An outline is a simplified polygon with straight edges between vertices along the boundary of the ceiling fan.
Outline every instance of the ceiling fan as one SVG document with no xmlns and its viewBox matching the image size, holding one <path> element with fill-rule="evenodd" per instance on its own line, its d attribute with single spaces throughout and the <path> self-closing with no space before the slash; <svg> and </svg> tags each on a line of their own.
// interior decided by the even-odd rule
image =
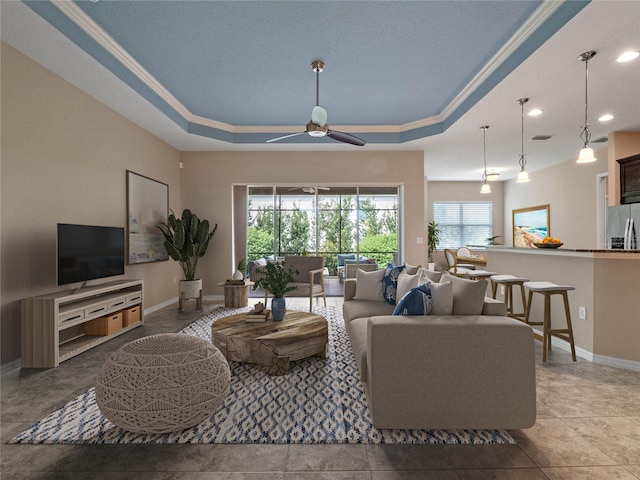
<svg viewBox="0 0 640 480">
<path fill-rule="evenodd" d="M 320 186 L 316 187 L 308 186 L 304 186 L 306 187 L 294 187 L 289 189 L 289 191 L 300 190 L 305 193 L 313 194 L 317 191 L 324 190 L 329 191 L 331 187 L 324 187 Z"/>
<path fill-rule="evenodd" d="M 320 137 L 327 136 L 341 142 L 352 144 L 358 146 L 363 146 L 367 143 L 355 136 L 344 132 L 335 131 L 330 129 L 327 123 L 327 113 L 323 106 L 319 106 L 319 74 L 323 71 L 325 64 L 319 60 L 314 60 L 311 65 L 313 70 L 316 74 L 316 105 L 312 110 L 310 122 L 306 124 L 306 128 L 304 132 L 300 132 L 283 136 L 268 140 L 266 143 L 270 143 L 296 136 L 306 134 L 315 137 Z"/>
</svg>

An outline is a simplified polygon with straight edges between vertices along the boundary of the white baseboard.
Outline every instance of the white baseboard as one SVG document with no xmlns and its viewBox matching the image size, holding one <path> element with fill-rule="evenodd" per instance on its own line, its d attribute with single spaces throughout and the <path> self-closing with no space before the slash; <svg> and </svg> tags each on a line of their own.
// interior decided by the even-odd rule
<svg viewBox="0 0 640 480">
<path fill-rule="evenodd" d="M 204 297 L 203 295 L 203 300 L 212 301 L 224 301 L 224 296 L 222 295 L 205 295 Z"/>
<path fill-rule="evenodd" d="M 0 366 L 0 376 L 19 369 L 21 368 L 21 361 L 22 360 L 18 359 L 13 361 L 6 364 Z M 144 314 L 147 315 L 154 312 L 178 302 L 178 297 L 173 298 L 159 304 L 150 307 L 144 310 Z M 203 296 L 203 300 L 212 301 L 224 301 L 224 295 L 209 295 L 207 296 Z"/>
<path fill-rule="evenodd" d="M 3 365 L 0 368 L 0 375 L 4 375 L 13 371 L 17 370 L 21 368 L 21 361 L 22 360 L 18 359 Z"/>
<path fill-rule="evenodd" d="M 166 307 L 170 305 L 178 302 L 178 297 L 173 298 L 159 304 L 149 307 L 144 310 L 144 314 L 147 315 L 154 312 Z"/>
<path fill-rule="evenodd" d="M 149 314 L 171 305 L 177 303 L 179 299 L 177 296 L 173 298 L 159 304 L 155 305 L 144 310 L 145 315 Z M 203 296 L 203 300 L 210 301 L 224 301 L 224 295 L 207 295 Z"/>
<path fill-rule="evenodd" d="M 594 354 L 594 353 L 576 346 L 576 356 L 581 358 L 591 363 L 640 372 L 640 362 Z M 569 343 L 555 337 L 552 337 L 552 347 L 570 353 L 571 351 Z M 542 331 L 534 328 L 534 332 L 542 338 Z"/>
</svg>

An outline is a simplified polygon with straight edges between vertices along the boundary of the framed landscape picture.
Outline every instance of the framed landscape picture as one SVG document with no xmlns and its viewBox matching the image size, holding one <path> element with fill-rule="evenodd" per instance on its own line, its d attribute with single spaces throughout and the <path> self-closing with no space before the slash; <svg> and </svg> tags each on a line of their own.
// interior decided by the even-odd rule
<svg viewBox="0 0 640 480">
<path fill-rule="evenodd" d="M 164 237 L 157 227 L 158 223 L 167 223 L 169 207 L 168 185 L 127 170 L 128 242 L 128 264 L 136 264 L 168 260 L 169 257 L 164 247 Z"/>
<path fill-rule="evenodd" d="M 523 248 L 534 248 L 534 243 L 542 240 L 544 237 L 549 235 L 549 204 L 519 209 L 512 210 L 513 240 L 513 246 Z"/>
</svg>

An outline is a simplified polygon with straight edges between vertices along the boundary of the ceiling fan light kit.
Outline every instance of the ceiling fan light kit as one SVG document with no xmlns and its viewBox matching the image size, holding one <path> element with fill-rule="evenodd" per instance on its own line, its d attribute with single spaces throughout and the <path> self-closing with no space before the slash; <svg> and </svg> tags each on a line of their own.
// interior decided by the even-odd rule
<svg viewBox="0 0 640 480">
<path fill-rule="evenodd" d="M 312 70 L 316 73 L 316 104 L 312 110 L 310 122 L 306 124 L 304 132 L 300 132 L 283 136 L 268 140 L 266 143 L 270 143 L 300 135 L 307 134 L 315 138 L 327 136 L 338 141 L 358 146 L 363 146 L 367 143 L 361 139 L 351 134 L 330 129 L 327 122 L 328 116 L 325 108 L 319 105 L 319 74 L 324 70 L 325 64 L 320 60 L 316 60 L 311 63 Z"/>
</svg>

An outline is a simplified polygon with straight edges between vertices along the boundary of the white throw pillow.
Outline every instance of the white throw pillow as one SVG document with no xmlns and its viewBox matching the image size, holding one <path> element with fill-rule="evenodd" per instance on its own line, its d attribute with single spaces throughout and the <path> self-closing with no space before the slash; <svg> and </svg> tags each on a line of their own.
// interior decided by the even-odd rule
<svg viewBox="0 0 640 480">
<path fill-rule="evenodd" d="M 267 262 L 268 261 L 264 258 L 260 258 L 256 260 L 256 264 L 259 266 L 266 266 Z"/>
<path fill-rule="evenodd" d="M 428 279 L 429 280 L 434 283 L 439 283 L 441 279 L 442 275 L 442 272 L 437 271 L 439 272 L 429 270 L 424 268 L 425 267 L 419 267 L 418 271 L 423 277 L 425 283 Z"/>
<path fill-rule="evenodd" d="M 420 265 L 415 266 L 408 264 L 405 263 L 405 272 L 411 275 L 418 273 L 419 269 L 422 268 Z M 398 299 L 400 298 L 402 297 L 398 297 Z"/>
<path fill-rule="evenodd" d="M 356 276 L 356 291 L 354 296 L 354 300 L 365 300 L 384 301 L 383 290 L 383 281 L 385 270 L 382 269 L 371 272 L 366 272 L 358 268 Z"/>
<path fill-rule="evenodd" d="M 450 280 L 453 285 L 453 314 L 458 315 L 479 315 L 482 313 L 487 286 L 487 281 L 483 279 L 477 280 L 466 279 L 458 277 L 445 273 L 442 280 Z"/>
<path fill-rule="evenodd" d="M 436 283 L 430 282 L 431 295 L 432 299 L 432 306 L 431 315 L 451 315 L 453 311 L 453 286 L 451 280 L 443 283 Z"/>
<path fill-rule="evenodd" d="M 423 283 L 427 280 L 422 280 L 422 275 L 419 273 L 411 275 L 404 272 L 404 271 L 399 274 L 396 292 L 396 304 L 412 289 Z"/>
</svg>

